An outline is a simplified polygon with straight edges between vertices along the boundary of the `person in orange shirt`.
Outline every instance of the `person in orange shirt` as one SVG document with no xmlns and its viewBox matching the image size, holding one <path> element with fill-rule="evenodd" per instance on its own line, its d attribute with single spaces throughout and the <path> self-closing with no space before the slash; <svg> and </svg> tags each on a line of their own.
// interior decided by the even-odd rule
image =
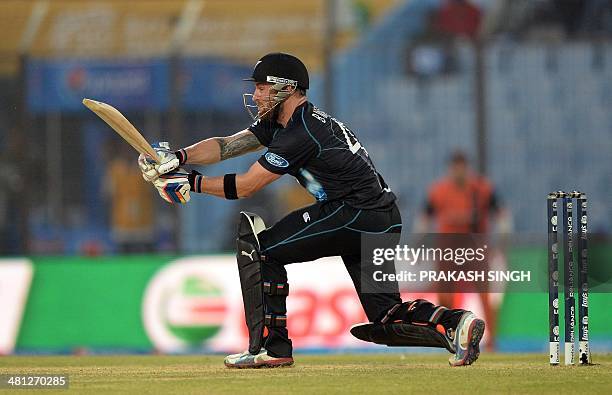
<svg viewBox="0 0 612 395">
<path fill-rule="evenodd" d="M 116 245 L 117 252 L 124 254 L 135 253 L 148 253 L 154 250 L 155 231 L 154 226 L 154 201 L 149 188 L 143 180 L 139 169 L 135 169 L 131 163 L 131 152 L 127 145 L 122 145 L 113 148 L 115 157 L 108 164 L 105 180 L 104 189 L 109 200 L 110 210 L 110 216 L 111 236 Z"/>
<path fill-rule="evenodd" d="M 456 151 L 450 157 L 447 175 L 433 182 L 429 190 L 428 196 L 423 215 L 419 217 L 415 226 L 415 233 L 427 233 L 434 224 L 435 232 L 439 234 L 468 234 L 475 235 L 482 240 L 489 231 L 489 220 L 492 213 L 498 229 L 501 233 L 509 233 L 511 227 L 510 218 L 506 210 L 502 207 L 491 183 L 486 177 L 471 171 L 466 154 L 461 151 Z M 479 293 L 490 336 L 488 344 L 489 348 L 493 348 L 493 341 L 495 335 L 497 316 L 497 309 L 490 300 L 488 287 L 481 282 L 476 290 L 470 289 Z M 446 287 L 444 292 L 439 294 L 439 303 L 446 306 L 453 307 L 455 293 L 467 289 L 452 283 L 450 288 Z M 466 239 L 447 237 L 440 240 L 447 247 L 473 247 L 464 244 Z M 480 266 L 481 270 L 488 267 Z"/>
</svg>

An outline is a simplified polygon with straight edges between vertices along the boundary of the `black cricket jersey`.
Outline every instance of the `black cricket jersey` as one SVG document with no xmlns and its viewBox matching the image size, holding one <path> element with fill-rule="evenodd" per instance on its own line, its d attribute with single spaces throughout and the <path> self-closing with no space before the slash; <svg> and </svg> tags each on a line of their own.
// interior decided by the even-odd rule
<svg viewBox="0 0 612 395">
<path fill-rule="evenodd" d="M 279 124 L 259 119 L 248 128 L 268 150 L 258 161 L 265 169 L 277 174 L 290 174 L 319 201 L 341 200 L 352 207 L 360 209 L 380 209 L 390 207 L 396 198 L 375 168 L 367 152 L 355 135 L 347 126 L 317 108 L 311 102 L 305 102 L 295 110 L 285 129 Z"/>
</svg>

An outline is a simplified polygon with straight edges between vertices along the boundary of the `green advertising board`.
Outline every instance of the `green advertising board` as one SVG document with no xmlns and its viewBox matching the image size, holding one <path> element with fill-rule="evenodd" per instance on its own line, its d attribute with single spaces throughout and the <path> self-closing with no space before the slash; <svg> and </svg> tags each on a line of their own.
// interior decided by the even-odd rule
<svg viewBox="0 0 612 395">
<path fill-rule="evenodd" d="M 149 280 L 157 270 L 173 258 L 168 256 L 137 256 L 131 257 L 73 258 L 68 257 L 34 258 L 34 274 L 26 307 L 17 342 L 17 350 L 68 350 L 78 347 L 132 349 L 150 349 L 152 345 L 144 331 L 141 316 L 143 294 Z"/>
</svg>

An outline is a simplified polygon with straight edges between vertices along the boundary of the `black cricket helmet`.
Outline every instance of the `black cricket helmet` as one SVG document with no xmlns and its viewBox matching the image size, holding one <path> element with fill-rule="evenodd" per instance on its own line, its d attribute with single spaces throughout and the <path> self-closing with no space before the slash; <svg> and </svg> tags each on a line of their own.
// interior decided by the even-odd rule
<svg viewBox="0 0 612 395">
<path fill-rule="evenodd" d="M 286 53 L 269 53 L 258 60 L 255 66 L 251 77 L 243 80 L 248 81 L 252 81 L 260 83 L 278 83 L 290 85 L 305 90 L 309 89 L 309 79 L 308 72 L 304 63 L 294 56 Z"/>
<path fill-rule="evenodd" d="M 307 90 L 309 87 L 309 79 L 308 72 L 304 63 L 294 56 L 286 53 L 276 52 L 267 54 L 258 60 L 254 67 L 251 77 L 243 80 L 258 83 L 269 83 L 273 84 L 272 88 L 276 93 L 270 98 L 277 103 L 273 106 L 275 107 L 286 99 L 297 89 Z M 243 94 L 244 105 L 254 120 L 258 119 L 258 116 L 253 114 L 252 110 L 257 107 L 248 103 L 248 98 L 252 99 L 252 94 Z M 294 89 L 285 89 L 288 87 Z"/>
</svg>

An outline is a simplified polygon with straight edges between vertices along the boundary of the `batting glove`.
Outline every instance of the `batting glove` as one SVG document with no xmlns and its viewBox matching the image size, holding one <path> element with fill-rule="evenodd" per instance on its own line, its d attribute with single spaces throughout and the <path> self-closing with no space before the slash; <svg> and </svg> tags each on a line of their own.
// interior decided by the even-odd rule
<svg viewBox="0 0 612 395">
<path fill-rule="evenodd" d="M 160 159 L 160 163 L 156 163 L 153 159 L 148 156 L 141 154 L 138 159 L 138 163 L 144 178 L 147 182 L 152 182 L 157 179 L 160 175 L 170 172 L 176 169 L 185 162 L 186 154 L 184 150 L 180 150 L 176 152 L 171 151 L 167 142 L 160 142 L 152 145 Z"/>
<path fill-rule="evenodd" d="M 163 199 L 172 204 L 178 203 L 185 204 L 190 201 L 190 183 L 188 178 L 189 174 L 183 169 L 179 168 L 178 170 L 163 174 L 153 181 L 153 184 L 156 188 L 159 194 Z"/>
</svg>

